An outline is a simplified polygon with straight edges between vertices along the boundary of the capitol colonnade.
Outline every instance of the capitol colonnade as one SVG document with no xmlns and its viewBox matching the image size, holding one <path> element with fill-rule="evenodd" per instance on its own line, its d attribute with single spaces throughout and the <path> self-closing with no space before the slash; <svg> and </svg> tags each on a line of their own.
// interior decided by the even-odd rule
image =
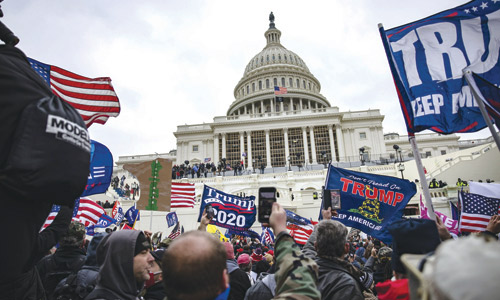
<svg viewBox="0 0 500 300">
<path fill-rule="evenodd" d="M 339 125 L 322 125 L 297 127 L 239 131 L 219 133 L 214 135 L 214 154 L 213 161 L 218 164 L 224 157 L 226 162 L 232 166 L 237 162 L 242 161 L 246 168 L 253 169 L 277 167 L 281 167 L 298 166 L 303 167 L 314 164 L 323 164 L 333 160 L 335 162 L 340 160 L 339 153 L 339 144 L 336 133 L 340 131 Z"/>
</svg>

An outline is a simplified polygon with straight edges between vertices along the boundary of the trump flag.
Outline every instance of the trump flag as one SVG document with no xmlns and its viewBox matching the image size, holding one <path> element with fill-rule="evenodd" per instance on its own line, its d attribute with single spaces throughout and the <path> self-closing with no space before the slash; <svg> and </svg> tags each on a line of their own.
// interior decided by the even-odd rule
<svg viewBox="0 0 500 300">
<path fill-rule="evenodd" d="M 347 226 L 356 228 L 386 243 L 390 243 L 393 239 L 385 227 L 395 221 L 401 219 L 404 209 L 411 198 L 416 192 L 416 185 L 412 182 L 394 177 L 358 172 L 348 170 L 334 167 L 330 165 L 326 179 L 325 188 L 329 190 L 334 189 L 340 189 L 340 194 L 341 208 L 338 212 L 338 217 L 335 219 Z"/>
<path fill-rule="evenodd" d="M 428 129 L 443 134 L 455 133 L 474 132 L 487 126 L 477 105 L 478 99 L 474 98 L 471 90 L 463 74 L 466 68 L 494 85 L 500 84 L 500 64 L 499 60 L 500 38 L 500 1 L 472 1 L 452 9 L 437 13 L 429 17 L 385 31 L 381 26 L 380 31 L 399 98 L 401 108 L 406 122 L 408 134 Z"/>
<path fill-rule="evenodd" d="M 211 224 L 224 228 L 240 231 L 244 231 L 252 226 L 256 219 L 255 196 L 240 197 L 235 195 L 228 194 L 221 191 L 205 185 L 199 213 L 198 221 L 199 223 L 206 206 L 209 204 L 214 208 L 215 214 Z"/>
</svg>

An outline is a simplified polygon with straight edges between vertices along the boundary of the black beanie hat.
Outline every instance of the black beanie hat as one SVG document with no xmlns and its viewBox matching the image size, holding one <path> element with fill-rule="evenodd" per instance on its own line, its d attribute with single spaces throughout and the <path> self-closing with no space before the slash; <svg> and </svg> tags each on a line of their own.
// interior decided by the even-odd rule
<svg viewBox="0 0 500 300">
<path fill-rule="evenodd" d="M 150 244 L 143 232 L 140 232 L 140 233 L 137 238 L 135 246 L 135 250 L 134 255 L 135 256 L 144 250 L 150 250 L 151 248 Z"/>
</svg>

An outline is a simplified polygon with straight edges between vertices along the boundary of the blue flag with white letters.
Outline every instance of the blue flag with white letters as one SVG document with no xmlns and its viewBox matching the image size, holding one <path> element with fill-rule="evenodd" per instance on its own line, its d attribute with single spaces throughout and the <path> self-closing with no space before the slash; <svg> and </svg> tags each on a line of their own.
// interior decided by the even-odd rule
<svg viewBox="0 0 500 300">
<path fill-rule="evenodd" d="M 129 225 L 134 225 L 137 220 L 140 220 L 140 211 L 136 209 L 135 205 L 133 206 L 132 206 L 126 211 L 125 216 Z"/>
<path fill-rule="evenodd" d="M 113 158 L 111 153 L 107 147 L 100 143 L 93 140 L 91 140 L 91 157 L 90 170 L 86 187 L 81 196 L 82 197 L 90 195 L 97 194 L 105 193 L 108 188 L 110 184 L 113 171 Z"/>
<path fill-rule="evenodd" d="M 178 218 L 176 212 L 171 212 L 167 214 L 166 217 L 168 227 L 170 227 L 176 225 L 178 222 Z"/>
<path fill-rule="evenodd" d="M 452 9 L 437 13 L 429 17 L 385 31 L 379 28 L 395 83 L 401 107 L 409 134 L 428 129 L 440 133 L 461 133 L 478 131 L 486 126 L 477 104 L 478 99 L 474 98 L 472 92 L 463 75 L 463 70 L 467 68 L 489 82 L 498 86 L 500 82 L 500 64 L 499 60 L 500 40 L 500 1 L 472 1 Z"/>
<path fill-rule="evenodd" d="M 207 204 L 210 204 L 214 209 L 215 215 L 211 223 L 219 227 L 242 231 L 246 230 L 252 226 L 256 219 L 255 196 L 251 196 L 241 197 L 225 193 L 221 191 L 205 185 L 202 198 L 198 220 L 200 222 L 203 213 Z"/>
<path fill-rule="evenodd" d="M 416 187 L 415 183 L 395 177 L 372 174 L 352 171 L 346 169 L 336 168 L 330 164 L 325 185 L 326 190 L 338 189 L 340 192 L 341 209 L 337 211 L 339 217 L 333 218 L 347 226 L 356 228 L 386 243 L 391 243 L 392 237 L 386 228 L 390 224 L 395 221 L 401 219 L 404 209 L 409 201 L 416 192 Z"/>
</svg>

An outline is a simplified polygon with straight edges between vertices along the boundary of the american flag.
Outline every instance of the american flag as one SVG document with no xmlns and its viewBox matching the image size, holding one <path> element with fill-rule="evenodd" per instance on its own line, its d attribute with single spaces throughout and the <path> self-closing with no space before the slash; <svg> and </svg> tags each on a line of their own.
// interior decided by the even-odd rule
<svg viewBox="0 0 500 300">
<path fill-rule="evenodd" d="M 194 184 L 188 183 L 182 183 L 172 182 L 171 191 L 171 208 L 175 208 L 188 207 L 193 208 L 195 203 L 195 188 Z"/>
<path fill-rule="evenodd" d="M 180 222 L 177 222 L 176 226 L 172 229 L 172 231 L 168 236 L 168 238 L 172 239 L 172 240 L 179 236 L 180 235 L 184 232 L 184 230 L 183 226 L 180 225 Z"/>
<path fill-rule="evenodd" d="M 290 230 L 290 234 L 294 239 L 296 243 L 304 246 L 312 233 L 314 228 L 312 225 L 295 225 L 291 231 Z"/>
<path fill-rule="evenodd" d="M 73 215 L 73 219 L 82 223 L 86 226 L 97 224 L 101 216 L 101 215 L 105 214 L 105 210 L 95 202 L 88 198 L 81 198 L 75 202 L 75 206 Z"/>
<path fill-rule="evenodd" d="M 274 89 L 274 93 L 275 95 L 279 95 L 286 94 L 287 92 L 287 88 L 283 87 L 275 86 Z"/>
<path fill-rule="evenodd" d="M 42 227 L 42 230 L 49 226 L 53 221 L 57 215 L 60 210 L 60 206 L 58 205 L 53 205 L 51 210 L 45 222 Z"/>
<path fill-rule="evenodd" d="M 481 195 L 470 193 L 460 192 L 460 199 L 462 210 L 460 218 L 460 230 L 463 232 L 473 232 L 484 231 L 486 228 L 488 223 L 492 216 L 500 213 L 500 199 L 490 198 Z"/>
<path fill-rule="evenodd" d="M 260 240 L 261 240 L 261 244 L 265 245 L 269 245 L 274 243 L 275 239 L 274 235 L 271 230 L 267 227 L 262 226 L 262 232 Z"/>
<path fill-rule="evenodd" d="M 81 115 L 87 127 L 94 123 L 105 124 L 109 117 L 115 117 L 119 115 L 120 111 L 120 107 L 119 100 L 111 83 L 111 79 L 107 77 L 91 78 L 84 77 L 55 66 L 45 64 L 30 58 L 28 59 L 32 67 L 47 83 L 55 94 L 75 108 Z"/>
</svg>

